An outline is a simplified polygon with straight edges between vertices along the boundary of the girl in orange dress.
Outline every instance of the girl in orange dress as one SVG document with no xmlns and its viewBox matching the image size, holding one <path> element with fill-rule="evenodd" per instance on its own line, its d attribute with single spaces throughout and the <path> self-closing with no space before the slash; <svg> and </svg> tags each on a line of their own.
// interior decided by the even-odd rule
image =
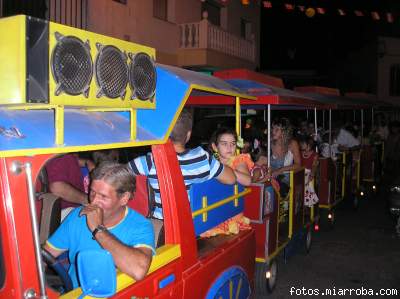
<svg viewBox="0 0 400 299">
<path fill-rule="evenodd" d="M 235 131 L 229 128 L 220 128 L 213 133 L 210 142 L 210 146 L 214 154 L 221 163 L 232 168 L 236 174 L 237 182 L 245 186 L 249 186 L 253 182 L 259 181 L 262 176 L 261 169 L 257 168 L 253 173 L 252 170 L 256 167 L 249 154 L 237 154 L 236 152 L 238 140 L 238 137 Z M 249 219 L 245 217 L 241 213 L 220 224 L 214 228 L 207 231 L 200 236 L 203 237 L 211 237 L 220 234 L 237 234 L 241 230 L 251 228 Z"/>
</svg>

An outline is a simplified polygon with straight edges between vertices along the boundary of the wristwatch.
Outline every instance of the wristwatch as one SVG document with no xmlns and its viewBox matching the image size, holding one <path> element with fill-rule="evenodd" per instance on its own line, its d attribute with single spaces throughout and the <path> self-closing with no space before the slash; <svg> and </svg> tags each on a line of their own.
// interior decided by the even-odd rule
<svg viewBox="0 0 400 299">
<path fill-rule="evenodd" d="M 98 225 L 92 232 L 92 239 L 95 240 L 95 238 L 96 234 L 100 231 L 108 231 L 107 227 L 106 227 L 103 225 Z"/>
</svg>

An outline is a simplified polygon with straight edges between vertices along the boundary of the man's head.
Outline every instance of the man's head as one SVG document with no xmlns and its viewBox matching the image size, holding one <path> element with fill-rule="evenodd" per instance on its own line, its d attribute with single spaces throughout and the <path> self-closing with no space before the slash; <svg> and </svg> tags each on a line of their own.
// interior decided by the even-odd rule
<svg viewBox="0 0 400 299">
<path fill-rule="evenodd" d="M 117 149 L 111 149 L 107 150 L 98 150 L 93 152 L 92 155 L 93 160 L 96 166 L 103 162 L 108 161 L 118 162 L 119 158 L 119 153 Z"/>
<path fill-rule="evenodd" d="M 171 139 L 173 143 L 178 144 L 184 145 L 189 141 L 192 129 L 193 121 L 192 114 L 189 110 L 185 109 L 183 109 L 180 115 L 177 120 L 175 125 L 170 135 L 170 139 Z"/>
<path fill-rule="evenodd" d="M 100 163 L 91 173 L 90 202 L 98 205 L 105 210 L 113 211 L 127 204 L 128 200 L 133 196 L 135 189 L 135 178 L 133 175 L 125 165 L 109 161 Z"/>
</svg>

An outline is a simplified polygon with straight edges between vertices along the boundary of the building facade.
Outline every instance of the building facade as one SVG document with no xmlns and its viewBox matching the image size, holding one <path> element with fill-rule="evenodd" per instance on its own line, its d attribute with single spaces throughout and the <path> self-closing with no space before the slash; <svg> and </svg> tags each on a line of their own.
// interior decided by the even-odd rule
<svg viewBox="0 0 400 299">
<path fill-rule="evenodd" d="M 162 63 L 195 69 L 245 67 L 255 70 L 259 65 L 259 31 L 260 7 L 255 1 L 245 6 L 238 0 L 223 1 L 217 0 L 152 0 L 148 1 L 136 0 L 87 0 L 87 26 L 88 30 L 154 47 L 157 51 L 157 61 Z"/>
<path fill-rule="evenodd" d="M 342 65 L 338 66 L 334 75 L 337 81 L 337 85 L 342 92 L 353 91 L 358 91 L 376 94 L 379 99 L 386 100 L 390 102 L 400 102 L 400 39 L 396 38 L 379 36 L 375 41 L 365 46 L 359 51 L 350 54 L 347 59 Z"/>
<path fill-rule="evenodd" d="M 52 21 L 149 46 L 155 48 L 158 62 L 173 65 L 199 70 L 243 67 L 251 69 L 259 68 L 260 14 L 260 1 L 252 1 L 244 6 L 240 0 L 68 0 L 38 0 L 34 1 L 14 0 L 0 0 L 1 17 L 18 14 L 25 14 L 41 18 L 46 18 Z"/>
</svg>

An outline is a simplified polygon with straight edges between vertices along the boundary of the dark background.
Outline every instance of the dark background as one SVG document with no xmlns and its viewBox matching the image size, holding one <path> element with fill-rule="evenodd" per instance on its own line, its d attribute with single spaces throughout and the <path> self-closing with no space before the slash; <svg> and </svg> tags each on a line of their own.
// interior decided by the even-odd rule
<svg viewBox="0 0 400 299">
<path fill-rule="evenodd" d="M 400 1 L 351 0 L 343 1 L 331 0 L 321 1 L 290 1 L 270 0 L 272 9 L 261 8 L 261 17 L 260 70 L 264 72 L 278 71 L 288 74 L 303 71 L 303 78 L 305 73 L 316 83 L 331 86 L 337 85 L 337 78 L 338 68 L 346 64 L 352 55 L 356 55 L 367 45 L 377 43 L 377 36 L 400 37 Z M 323 7 L 327 11 L 322 15 L 317 13 L 312 17 L 308 17 L 298 9 L 298 4 L 306 7 Z M 295 4 L 295 9 L 290 11 L 284 8 L 284 3 Z M 371 11 L 377 11 L 382 19 L 374 20 L 371 15 Z M 394 19 L 393 24 L 387 21 L 386 12 L 391 12 Z M 363 12 L 364 16 L 358 18 L 354 13 L 355 9 Z M 339 7 L 346 12 L 346 16 L 340 16 L 337 10 Z"/>
</svg>

